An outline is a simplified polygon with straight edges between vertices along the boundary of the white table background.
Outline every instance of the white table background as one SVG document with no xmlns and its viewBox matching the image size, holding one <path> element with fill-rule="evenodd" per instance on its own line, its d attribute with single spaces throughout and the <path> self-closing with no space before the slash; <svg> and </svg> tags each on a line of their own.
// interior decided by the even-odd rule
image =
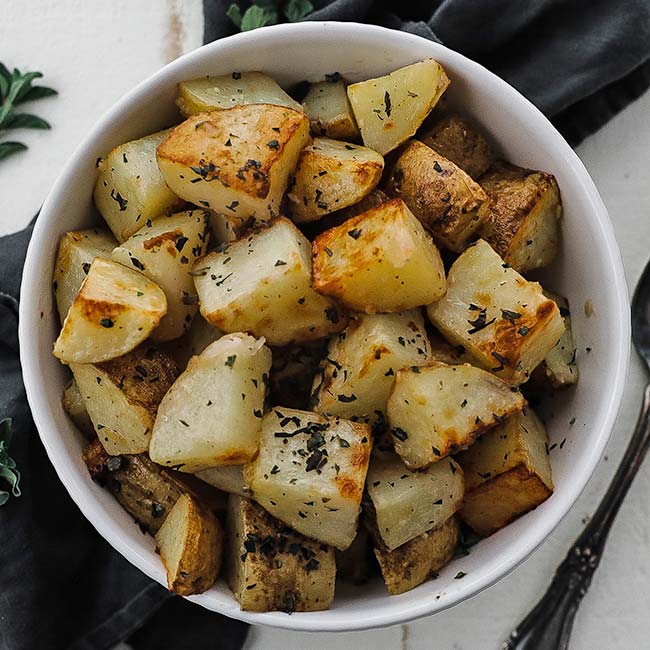
<svg viewBox="0 0 650 650">
<path fill-rule="evenodd" d="M 54 128 L 47 132 L 21 132 L 17 138 L 29 144 L 30 150 L 0 163 L 0 235 L 22 228 L 37 210 L 67 159 L 101 114 L 129 89 L 173 58 L 202 44 L 202 0 L 3 0 L 0 24 L 0 60 L 10 67 L 45 71 L 44 83 L 58 89 L 61 96 L 24 107 L 50 120 Z M 556 531 L 530 559 L 500 583 L 471 600 L 437 616 L 397 628 L 352 634 L 298 634 L 263 628 L 252 628 L 245 650 L 395 650 L 496 650 L 505 636 L 542 594 L 555 568 L 604 493 L 629 438 L 638 411 L 645 374 L 634 354 L 622 411 L 606 455 L 586 491 Z M 601 565 L 575 622 L 572 650 L 635 650 L 650 647 L 650 464 L 646 463 L 636 480 L 616 522 Z M 623 255 L 629 285 L 632 290 L 650 253 L 650 92 L 579 147 L 577 151 L 592 175 L 609 210 Z"/>
</svg>

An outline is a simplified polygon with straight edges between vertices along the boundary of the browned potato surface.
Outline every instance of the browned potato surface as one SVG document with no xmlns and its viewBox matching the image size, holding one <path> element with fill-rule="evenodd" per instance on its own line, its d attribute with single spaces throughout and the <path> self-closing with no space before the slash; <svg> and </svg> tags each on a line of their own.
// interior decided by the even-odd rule
<svg viewBox="0 0 650 650">
<path fill-rule="evenodd" d="M 347 94 L 345 81 L 339 77 L 333 75 L 331 79 L 311 84 L 303 100 L 303 107 L 310 120 L 311 130 L 314 135 L 343 140 L 351 140 L 356 141 L 359 137 L 359 132 Z"/>
</svg>

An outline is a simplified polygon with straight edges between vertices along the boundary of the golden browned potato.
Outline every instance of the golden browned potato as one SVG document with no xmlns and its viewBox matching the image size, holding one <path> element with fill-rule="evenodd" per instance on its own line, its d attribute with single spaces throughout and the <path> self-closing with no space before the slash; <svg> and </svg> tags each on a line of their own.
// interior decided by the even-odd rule
<svg viewBox="0 0 650 650">
<path fill-rule="evenodd" d="M 417 136 L 419 140 L 452 162 L 469 175 L 472 179 L 477 180 L 486 172 L 495 159 L 495 155 L 489 143 L 480 131 L 476 129 L 472 123 L 457 114 L 451 114 L 434 123 L 432 127 Z"/>
<path fill-rule="evenodd" d="M 367 313 L 404 311 L 439 300 L 446 291 L 444 267 L 437 248 L 420 223 L 400 199 L 395 199 L 371 209 L 318 236 L 313 244 L 313 263 L 314 287 L 319 292 L 336 297 L 353 309 Z"/>
<path fill-rule="evenodd" d="M 163 397 L 178 375 L 178 370 L 171 359 L 150 345 L 145 344 L 118 358 L 98 364 L 69 364 L 98 438 L 107 452 L 112 455 L 141 453 L 147 449 L 158 407 Z"/>
<path fill-rule="evenodd" d="M 432 577 L 452 559 L 460 534 L 460 530 L 457 518 L 453 516 L 439 526 L 418 536 L 393 550 L 388 550 L 384 544 L 379 540 L 374 550 L 378 562 L 388 591 L 393 596 L 410 590 Z"/>
<path fill-rule="evenodd" d="M 115 262 L 98 257 L 92 263 L 85 279 L 66 317 L 54 347 L 54 355 L 66 363 L 97 363 L 121 356 L 132 350 L 146 339 L 168 311 L 165 293 L 154 283 L 140 273 Z"/>
<path fill-rule="evenodd" d="M 178 84 L 178 96 L 176 102 L 185 118 L 200 113 L 231 108 L 236 105 L 249 104 L 271 104 L 288 107 L 298 111 L 303 111 L 302 106 L 294 100 L 271 78 L 261 72 L 234 72 L 228 75 L 202 77 L 197 79 L 182 82 Z"/>
<path fill-rule="evenodd" d="M 356 535 L 357 523 L 372 444 L 369 425 L 323 416 L 311 412 L 275 407 L 263 418 L 259 454 L 255 460 L 244 467 L 244 478 L 255 500 L 273 515 L 297 531 L 312 538 L 340 549 L 348 548 Z"/>
<path fill-rule="evenodd" d="M 513 416 L 483 436 L 469 449 L 458 456 L 458 461 L 465 472 L 466 492 L 460 516 L 467 524 L 481 536 L 488 536 L 545 501 L 554 492 L 548 453 L 548 439 L 544 426 L 529 406 L 524 411 Z"/>
<path fill-rule="evenodd" d="M 54 279 L 53 286 L 61 324 L 63 322 L 86 276 L 95 257 L 109 258 L 112 250 L 117 243 L 111 233 L 106 228 L 96 228 L 87 230 L 67 232 L 60 239 L 58 252 L 54 270 Z"/>
<path fill-rule="evenodd" d="M 521 273 L 549 265 L 556 256 L 559 242 L 559 222 L 562 212 L 562 207 L 558 185 L 554 176 L 544 172 L 525 169 L 499 161 L 481 179 L 481 185 L 490 198 L 489 216 L 482 225 L 481 236 L 492 245 L 505 261 Z"/>
<path fill-rule="evenodd" d="M 279 346 L 318 339 L 344 328 L 347 320 L 345 313 L 332 298 L 317 293 L 312 287 L 311 244 L 289 219 L 279 218 L 244 239 L 220 247 L 195 263 L 192 273 L 199 298 L 201 315 L 224 332 L 243 331 L 265 337 L 269 344 Z"/>
<path fill-rule="evenodd" d="M 395 450 L 410 469 L 421 469 L 469 446 L 483 432 L 524 407 L 526 402 L 522 395 L 493 374 L 467 364 L 450 366 L 435 363 L 425 367 L 415 366 L 398 371 L 387 405 L 388 420 L 394 440 Z"/>
<path fill-rule="evenodd" d="M 91 420 L 87 410 L 85 402 L 74 379 L 72 379 L 66 386 L 64 390 L 62 401 L 63 408 L 73 421 L 79 430 L 83 433 L 85 437 L 91 439 L 95 437 L 95 431 Z"/>
<path fill-rule="evenodd" d="M 384 166 L 383 157 L 371 149 L 328 138 L 318 137 L 302 151 L 291 183 L 287 193 L 287 206 L 291 217 L 296 223 L 316 221 L 328 214 L 357 203 L 377 185 L 381 177 Z"/>
<path fill-rule="evenodd" d="M 179 369 L 185 370 L 191 357 L 202 353 L 207 346 L 222 337 L 224 333 L 220 331 L 199 315 L 196 315 L 193 319 L 189 328 L 180 338 L 162 344 L 160 348 L 175 361 Z"/>
<path fill-rule="evenodd" d="M 184 596 L 202 593 L 211 587 L 215 582 L 221 566 L 224 542 L 224 536 L 222 526 L 213 513 L 189 495 L 183 494 L 176 502 L 155 536 L 157 546 L 166 570 L 169 590 Z"/>
<path fill-rule="evenodd" d="M 257 455 L 261 422 L 269 370 L 271 363 L 271 353 L 263 341 L 241 333 L 224 336 L 210 345 L 199 355 L 191 358 L 188 366 L 165 395 L 158 410 L 149 447 L 150 456 L 154 462 L 190 473 L 220 465 L 240 465 L 253 459 Z"/>
<path fill-rule="evenodd" d="M 182 207 L 183 201 L 177 197 L 164 181 L 156 161 L 156 148 L 168 137 L 170 130 L 155 133 L 121 145 L 113 149 L 104 160 L 98 162 L 99 174 L 94 193 L 95 205 L 119 242 L 124 241 L 144 225 L 147 219 L 155 219 L 164 214 L 169 214 Z"/>
<path fill-rule="evenodd" d="M 279 214 L 281 199 L 286 189 L 290 174 L 294 171 L 300 152 L 309 141 L 309 121 L 305 114 L 289 108 L 267 104 L 238 105 L 229 109 L 194 115 L 176 127 L 158 148 L 158 165 L 165 181 L 173 191 L 186 200 L 219 213 L 231 215 L 245 220 L 251 217 L 261 223 Z"/>
<path fill-rule="evenodd" d="M 365 145 L 384 155 L 415 134 L 425 118 L 438 101 L 449 84 L 449 80 L 441 65 L 432 59 L 427 59 L 402 68 L 384 76 L 349 85 L 347 91 L 350 102 Z"/>
<path fill-rule="evenodd" d="M 401 152 L 393 168 L 387 183 L 387 192 L 393 196 L 401 198 L 420 221 L 425 225 L 439 245 L 457 253 L 464 249 L 488 215 L 489 202 L 486 192 L 459 167 L 436 151 L 417 140 L 412 140 Z"/>
<path fill-rule="evenodd" d="M 326 81 L 311 84 L 303 100 L 303 107 L 310 120 L 312 134 L 342 140 L 351 140 L 356 141 L 359 137 L 359 132 L 347 94 L 345 81 L 336 75 Z"/>
<path fill-rule="evenodd" d="M 245 483 L 242 465 L 223 466 L 213 467 L 196 472 L 196 477 L 214 487 L 225 492 L 250 497 L 250 491 Z"/>
<path fill-rule="evenodd" d="M 539 284 L 527 281 L 500 258 L 487 242 L 481 240 L 464 252 L 452 265 L 447 278 L 447 293 L 443 299 L 428 307 L 428 314 L 435 327 L 453 344 L 463 346 L 474 358 L 476 365 L 492 372 L 514 387 L 527 381 L 531 373 L 557 343 L 565 329 L 557 304 L 545 297 Z"/>
<path fill-rule="evenodd" d="M 272 517 L 258 504 L 232 494 L 229 499 L 227 521 L 227 540 L 224 572 L 227 582 L 242 610 L 259 612 L 279 610 L 289 613 L 296 611 L 318 611 L 328 609 L 334 597 L 336 567 L 333 549 L 299 534 Z"/>
</svg>

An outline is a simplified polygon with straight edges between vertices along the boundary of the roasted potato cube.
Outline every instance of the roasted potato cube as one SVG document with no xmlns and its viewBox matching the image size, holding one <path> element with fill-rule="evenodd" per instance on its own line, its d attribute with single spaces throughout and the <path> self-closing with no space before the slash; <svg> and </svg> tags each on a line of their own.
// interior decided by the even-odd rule
<svg viewBox="0 0 650 650">
<path fill-rule="evenodd" d="M 170 130 L 156 133 L 121 145 L 113 149 L 104 160 L 98 161 L 99 174 L 94 193 L 95 205 L 119 242 L 126 240 L 144 225 L 147 219 L 154 219 L 164 214 L 170 214 L 181 207 L 183 203 L 173 192 L 164 181 L 156 161 L 156 148 L 168 137 Z"/>
<path fill-rule="evenodd" d="M 62 329 L 54 346 L 54 355 L 66 363 L 97 363 L 121 356 L 132 350 L 146 339 L 167 312 L 167 301 L 164 293 L 158 286 L 140 273 L 115 262 L 97 257 L 92 263 L 85 279 L 64 321 Z"/>
<path fill-rule="evenodd" d="M 271 352 L 262 341 L 241 333 L 224 336 L 207 347 L 200 355 L 193 357 L 184 371 L 166 394 L 159 407 L 149 447 L 150 456 L 154 462 L 190 473 L 220 465 L 239 465 L 251 460 L 257 455 L 267 378 L 271 363 Z"/>
<path fill-rule="evenodd" d="M 349 307 L 367 313 L 403 311 L 438 300 L 444 295 L 446 288 L 444 267 L 438 250 L 420 223 L 400 199 L 395 199 L 371 209 L 319 235 L 313 243 L 314 257 L 314 287 L 319 292 L 337 297 Z"/>
<path fill-rule="evenodd" d="M 335 554 L 337 570 L 337 580 L 356 585 L 360 585 L 365 583 L 369 580 L 371 569 L 371 548 L 369 534 L 366 528 L 361 524 L 356 536 L 351 545 L 345 550 L 341 551 L 337 550 Z"/>
<path fill-rule="evenodd" d="M 220 331 L 199 315 L 197 315 L 192 321 L 188 330 L 179 338 L 161 345 L 161 349 L 173 359 L 181 370 L 185 369 L 191 357 L 202 353 L 208 345 L 214 342 L 223 336 L 223 332 Z"/>
<path fill-rule="evenodd" d="M 216 580 L 222 561 L 224 538 L 222 526 L 213 513 L 190 496 L 183 494 L 175 504 L 155 536 L 157 547 L 166 570 L 169 590 L 184 596 L 202 593 L 211 587 Z"/>
<path fill-rule="evenodd" d="M 483 436 L 469 449 L 458 456 L 458 461 L 465 472 L 466 482 L 466 493 L 460 516 L 475 532 L 482 536 L 490 535 L 520 516 L 535 508 L 552 494 L 553 486 L 548 451 L 548 439 L 544 426 L 528 406 L 524 411 L 513 416 Z"/>
<path fill-rule="evenodd" d="M 242 238 L 248 233 L 255 224 L 255 218 L 251 217 L 245 218 L 233 215 L 211 212 L 209 219 L 210 229 L 215 242 L 222 244 L 232 242 Z"/>
<path fill-rule="evenodd" d="M 197 478 L 222 491 L 243 496 L 250 496 L 250 491 L 247 486 L 244 479 L 242 465 L 231 465 L 227 466 L 214 467 L 202 470 L 196 473 Z"/>
<path fill-rule="evenodd" d="M 92 421 L 88 413 L 85 402 L 74 379 L 72 379 L 67 385 L 64 390 L 62 401 L 63 408 L 73 421 L 76 426 L 87 438 L 91 439 L 95 437 L 95 432 Z"/>
<path fill-rule="evenodd" d="M 393 550 L 388 550 L 380 540 L 374 550 L 378 562 L 388 591 L 393 596 L 410 590 L 432 577 L 452 559 L 460 534 L 460 530 L 457 518 L 453 516 L 439 526 L 418 536 Z"/>
<path fill-rule="evenodd" d="M 503 162 L 494 165 L 481 179 L 481 184 L 490 199 L 489 217 L 483 223 L 480 234 L 499 254 L 509 264 L 521 273 L 549 265 L 556 256 L 559 242 L 559 222 L 562 212 L 560 193 L 555 177 L 548 173 L 520 168 Z"/>
<path fill-rule="evenodd" d="M 227 540 L 225 562 L 226 580 L 243 611 L 267 611 L 280 610 L 290 613 L 294 611 L 316 611 L 328 609 L 334 597 L 336 567 L 333 549 L 299 534 L 272 517 L 259 504 L 231 494 L 227 518 Z"/>
<path fill-rule="evenodd" d="M 259 456 L 244 468 L 245 481 L 253 493 L 253 498 L 274 516 L 304 535 L 341 549 L 347 548 L 356 536 L 357 522 L 372 443 L 369 426 L 298 410 L 274 408 L 263 418 Z"/>
<path fill-rule="evenodd" d="M 430 328 L 428 335 L 431 351 L 431 356 L 432 360 L 449 365 L 468 364 L 472 365 L 474 361 L 473 357 L 465 350 L 464 346 L 460 345 L 455 346 L 450 344 L 436 329 Z"/>
<path fill-rule="evenodd" d="M 67 232 L 60 239 L 58 252 L 54 270 L 54 289 L 57 307 L 61 323 L 63 323 L 70 307 L 75 299 L 95 257 L 101 257 L 108 258 L 117 243 L 110 232 L 102 227 L 87 230 Z"/>
<path fill-rule="evenodd" d="M 171 189 L 186 200 L 219 213 L 228 214 L 245 220 L 251 217 L 260 223 L 278 215 L 280 203 L 286 189 L 290 174 L 294 171 L 300 152 L 309 141 L 309 121 L 305 115 L 289 108 L 267 104 L 239 105 L 220 111 L 194 115 L 173 129 L 167 138 L 158 148 L 158 164 L 163 177 Z"/>
<path fill-rule="evenodd" d="M 488 169 L 495 160 L 495 156 L 491 146 L 484 136 L 467 120 L 456 114 L 451 114 L 438 121 L 429 129 L 417 137 L 419 140 L 455 164 L 473 179 L 478 180 Z"/>
<path fill-rule="evenodd" d="M 391 551 L 422 534 L 440 526 L 452 516 L 461 506 L 464 490 L 463 473 L 454 459 L 448 458 L 420 472 L 410 472 L 397 455 L 373 457 L 367 476 L 367 491 L 369 498 L 369 521 L 376 538 L 382 540 L 387 549 Z"/>
<path fill-rule="evenodd" d="M 514 387 L 526 381 L 532 371 L 558 342 L 565 328 L 557 305 L 543 295 L 540 284 L 527 281 L 499 257 L 486 241 L 481 240 L 461 254 L 452 266 L 447 277 L 447 293 L 443 299 L 427 308 L 429 317 L 438 330 L 453 344 L 462 345 L 474 358 L 477 365 L 492 372 Z"/>
<path fill-rule="evenodd" d="M 335 139 L 356 141 L 359 137 L 359 132 L 347 94 L 346 85 L 342 78 L 333 78 L 326 81 L 311 84 L 302 102 L 305 111 L 310 120 L 311 130 L 315 135 L 324 136 Z"/>
<path fill-rule="evenodd" d="M 402 198 L 413 213 L 429 230 L 439 245 L 457 253 L 464 249 L 488 215 L 489 207 L 488 197 L 481 187 L 459 167 L 431 148 L 416 140 L 412 140 L 401 152 L 393 168 L 387 183 L 387 192 L 393 196 Z"/>
<path fill-rule="evenodd" d="M 200 113 L 231 108 L 236 105 L 249 104 L 271 104 L 288 107 L 298 111 L 303 111 L 302 106 L 294 100 L 271 78 L 261 72 L 234 72 L 228 75 L 202 77 L 197 79 L 182 82 L 178 84 L 178 96 L 176 102 L 184 116 L 188 117 Z"/>
<path fill-rule="evenodd" d="M 296 223 L 315 221 L 330 213 L 357 203 L 377 185 L 381 177 L 384 166 L 383 157 L 371 149 L 328 138 L 314 138 L 312 143 L 302 150 L 290 188 L 287 193 L 289 214 Z"/>
<path fill-rule="evenodd" d="M 398 371 L 387 406 L 388 421 L 394 438 L 395 450 L 410 469 L 420 469 L 440 461 L 447 456 L 467 447 L 483 432 L 524 407 L 526 402 L 521 393 L 512 390 L 505 382 L 486 371 L 466 364 L 449 366 L 436 363 L 426 367 L 415 366 Z"/>
<path fill-rule="evenodd" d="M 441 65 L 432 59 L 427 59 L 396 70 L 388 75 L 353 84 L 347 87 L 348 96 L 365 145 L 384 155 L 415 134 L 425 118 L 438 101 L 449 84 L 449 80 Z"/>
<path fill-rule="evenodd" d="M 342 417 L 366 420 L 383 420 L 387 402 L 396 372 L 403 367 L 427 364 L 430 359 L 430 350 L 421 313 L 417 309 L 399 314 L 356 315 L 344 332 L 331 340 L 326 358 L 322 362 L 321 371 L 314 379 L 313 392 L 314 410 Z"/>
<path fill-rule="evenodd" d="M 192 272 L 199 297 L 201 314 L 216 327 L 227 332 L 242 330 L 266 338 L 269 344 L 278 346 L 317 339 L 345 328 L 346 317 L 333 299 L 319 294 L 311 287 L 311 244 L 288 219 L 280 218 L 245 239 L 221 247 L 196 262 Z"/>
<path fill-rule="evenodd" d="M 109 454 L 114 455 L 140 453 L 147 450 L 156 413 L 161 400 L 178 375 L 178 370 L 172 360 L 152 346 L 146 344 L 116 359 L 97 364 L 69 364 L 99 440 Z"/>
<path fill-rule="evenodd" d="M 150 221 L 120 246 L 112 252 L 113 259 L 127 267 L 133 267 L 158 284 L 165 293 L 167 301 L 167 313 L 158 326 L 152 333 L 152 338 L 157 341 L 166 341 L 176 339 L 188 329 L 198 309 L 198 303 L 193 280 L 189 273 L 195 260 L 205 254 L 207 239 L 207 217 L 205 211 L 188 211 L 173 215 L 168 218 Z"/>
</svg>

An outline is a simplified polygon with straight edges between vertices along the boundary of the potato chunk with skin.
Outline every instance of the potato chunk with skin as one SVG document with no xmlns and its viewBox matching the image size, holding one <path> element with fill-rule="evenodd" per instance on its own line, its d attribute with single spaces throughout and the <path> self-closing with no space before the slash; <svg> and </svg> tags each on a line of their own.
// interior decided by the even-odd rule
<svg viewBox="0 0 650 650">
<path fill-rule="evenodd" d="M 504 382 L 490 373 L 467 364 L 450 366 L 437 363 L 426 367 L 413 367 L 398 371 L 387 406 L 388 421 L 394 437 L 395 450 L 410 469 L 421 469 L 439 461 L 449 455 L 467 447 L 483 432 L 524 407 L 526 402 L 520 392 L 514 391 Z"/>
<path fill-rule="evenodd" d="M 320 137 L 316 139 L 301 152 L 292 183 L 287 193 L 289 214 L 296 223 L 315 221 L 330 213 L 357 203 L 377 185 L 381 177 L 384 166 L 383 158 L 371 149 L 332 139 Z"/>
<path fill-rule="evenodd" d="M 229 109 L 194 115 L 173 129 L 167 138 L 158 148 L 158 164 L 163 177 L 171 189 L 186 200 L 219 213 L 227 214 L 247 220 L 250 216 L 260 223 L 279 215 L 280 206 L 290 175 L 295 168 L 300 152 L 309 141 L 309 121 L 305 115 L 289 108 L 267 104 L 237 106 Z"/>
<path fill-rule="evenodd" d="M 393 196 L 402 198 L 413 213 L 429 230 L 439 245 L 457 253 L 464 249 L 488 215 L 489 201 L 483 189 L 455 164 L 424 144 L 416 140 L 411 140 L 401 153 L 393 168 L 387 183 L 387 192 Z"/>
<path fill-rule="evenodd" d="M 220 247 L 195 263 L 192 273 L 199 298 L 201 315 L 216 327 L 227 332 L 242 330 L 266 338 L 269 344 L 278 346 L 318 339 L 345 328 L 346 315 L 332 298 L 320 295 L 311 287 L 311 244 L 288 219 L 280 218 L 246 238 Z"/>
<path fill-rule="evenodd" d="M 67 385 L 64 390 L 62 401 L 63 408 L 73 421 L 79 430 L 83 433 L 85 437 L 91 439 L 95 437 L 95 431 L 82 396 L 74 379 L 72 379 Z"/>
<path fill-rule="evenodd" d="M 347 548 L 354 539 L 372 443 L 369 425 L 333 418 L 328 418 L 311 412 L 275 407 L 263 418 L 259 456 L 244 468 L 244 476 L 255 500 L 274 516 L 304 535 L 341 549 Z"/>
<path fill-rule="evenodd" d="M 449 80 L 441 65 L 432 59 L 427 59 L 399 69 L 385 76 L 371 79 L 350 85 L 347 90 L 350 102 L 365 145 L 384 155 L 415 134 L 425 118 L 438 101 L 449 84 Z"/>
<path fill-rule="evenodd" d="M 227 538 L 225 562 L 225 575 L 227 582 L 242 610 L 259 612 L 279 610 L 289 613 L 296 611 L 318 611 L 328 609 L 334 597 L 336 567 L 333 549 L 297 533 L 270 515 L 260 506 L 252 501 L 231 494 L 229 501 L 227 521 Z"/>
<path fill-rule="evenodd" d="M 146 344 L 119 358 L 98 364 L 69 364 L 97 435 L 107 452 L 112 455 L 140 453 L 147 450 L 156 413 L 161 400 L 178 375 L 178 370 L 171 359 L 151 346 Z"/>
<path fill-rule="evenodd" d="M 342 78 L 333 78 L 326 81 L 311 84 L 303 100 L 303 107 L 310 120 L 312 133 L 316 135 L 343 140 L 351 140 L 356 141 L 359 137 L 359 132 L 347 94 L 346 85 Z"/>
<path fill-rule="evenodd" d="M 294 100 L 270 77 L 260 72 L 234 72 L 228 75 L 203 77 L 179 83 L 176 103 L 185 117 L 201 113 L 232 108 L 233 106 L 245 104 L 271 104 L 288 107 L 298 111 L 302 111 L 302 105 Z"/>
<path fill-rule="evenodd" d="M 441 525 L 418 536 L 393 550 L 388 550 L 380 540 L 374 551 L 378 562 L 388 591 L 392 596 L 409 591 L 430 578 L 435 576 L 437 571 L 446 565 L 452 558 L 460 536 L 460 530 L 457 518 L 453 516 Z"/>
<path fill-rule="evenodd" d="M 122 265 L 102 258 L 96 258 L 92 263 L 87 275 L 66 317 L 61 331 L 54 346 L 54 355 L 66 363 L 96 363 L 121 356 L 132 350 L 146 339 L 167 312 L 167 301 L 164 293 L 157 285 L 141 274 Z"/>
<path fill-rule="evenodd" d="M 314 267 L 314 286 L 317 291 L 336 297 L 353 309 L 368 313 L 404 311 L 439 300 L 446 291 L 444 267 L 438 250 L 420 223 L 400 199 L 395 199 L 371 209 L 319 235 L 313 243 Z"/>
<path fill-rule="evenodd" d="M 67 232 L 61 237 L 54 272 L 54 289 L 57 307 L 62 324 L 86 276 L 95 257 L 110 257 L 111 252 L 117 243 L 110 232 L 102 227 L 87 230 Z"/>
<path fill-rule="evenodd" d="M 489 217 L 485 221 L 481 229 L 481 236 L 494 247 L 504 260 L 521 273 L 549 265 L 556 256 L 560 238 L 559 223 L 562 207 L 558 185 L 553 175 L 517 167 L 503 162 L 494 165 L 481 179 L 481 184 L 490 199 Z"/>
<path fill-rule="evenodd" d="M 166 394 L 159 407 L 149 447 L 150 456 L 154 462 L 188 472 L 193 472 L 220 465 L 240 465 L 253 459 L 257 454 L 268 372 L 271 364 L 271 353 L 262 340 L 238 333 L 224 336 L 210 345 L 198 356 L 193 357 L 184 371 Z"/>
<path fill-rule="evenodd" d="M 198 309 L 198 304 L 193 280 L 189 273 L 195 260 L 205 253 L 207 241 L 207 217 L 204 211 L 197 211 L 180 212 L 167 218 L 150 221 L 130 238 L 112 252 L 112 259 L 128 267 L 133 267 L 158 284 L 165 293 L 167 301 L 167 313 L 158 326 L 152 333 L 152 338 L 156 341 L 168 341 L 179 337 L 188 329 Z"/>
<path fill-rule="evenodd" d="M 424 365 L 430 361 L 430 350 L 421 313 L 417 309 L 399 314 L 356 315 L 344 332 L 331 340 L 326 358 L 322 362 L 320 374 L 315 377 L 312 393 L 315 411 L 350 418 L 365 420 L 383 420 L 389 395 L 397 371 L 405 366 Z"/>
<path fill-rule="evenodd" d="M 447 521 L 461 506 L 464 490 L 463 472 L 454 459 L 448 458 L 420 472 L 410 472 L 397 455 L 373 457 L 367 476 L 367 490 L 369 498 L 370 522 L 376 537 L 381 539 L 387 548 L 391 551 Z"/>
<path fill-rule="evenodd" d="M 196 473 L 197 478 L 225 492 L 235 494 L 242 496 L 250 496 L 250 492 L 247 487 L 244 478 L 242 465 L 230 465 L 226 466 L 214 467 L 202 470 Z"/>
<path fill-rule="evenodd" d="M 181 207 L 183 202 L 166 184 L 156 163 L 156 148 L 167 138 L 170 131 L 166 130 L 121 145 L 113 149 L 104 160 L 99 162 L 99 175 L 94 192 L 95 205 L 119 242 L 124 241 L 144 225 L 147 219 L 154 219 L 164 214 L 170 214 Z"/>
<path fill-rule="evenodd" d="M 528 406 L 524 411 L 513 416 L 483 436 L 469 449 L 458 456 L 458 461 L 465 472 L 466 482 L 466 496 L 459 516 L 481 536 L 488 536 L 545 501 L 554 492 L 548 453 L 548 438 L 543 424 Z"/>
<path fill-rule="evenodd" d="M 452 343 L 464 346 L 479 366 L 492 372 L 512 386 L 526 382 L 533 370 L 557 343 L 565 329 L 557 305 L 543 295 L 540 284 L 527 281 L 503 261 L 485 241 L 481 240 L 461 254 L 452 266 L 447 277 L 448 292 L 443 299 L 427 308 L 429 317 L 438 330 Z"/>
</svg>

